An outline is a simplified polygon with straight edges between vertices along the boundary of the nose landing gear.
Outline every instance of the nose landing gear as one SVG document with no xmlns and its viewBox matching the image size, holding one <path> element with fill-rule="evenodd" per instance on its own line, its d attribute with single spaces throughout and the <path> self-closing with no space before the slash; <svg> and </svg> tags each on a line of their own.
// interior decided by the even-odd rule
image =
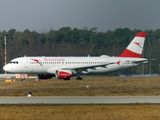
<svg viewBox="0 0 160 120">
<path fill-rule="evenodd" d="M 26 81 L 25 76 L 25 74 L 22 74 L 22 80 L 20 81 Z"/>
</svg>

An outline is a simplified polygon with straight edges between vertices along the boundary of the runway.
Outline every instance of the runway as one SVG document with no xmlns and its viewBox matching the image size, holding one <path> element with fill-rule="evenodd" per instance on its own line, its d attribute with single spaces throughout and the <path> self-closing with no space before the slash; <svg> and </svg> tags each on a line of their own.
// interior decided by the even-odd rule
<svg viewBox="0 0 160 120">
<path fill-rule="evenodd" d="M 0 104 L 136 104 L 140 103 L 145 104 L 160 104 L 160 96 L 87 96 L 81 97 L 83 96 L 78 96 L 72 97 L 74 96 L 60 97 L 38 97 L 32 96 L 34 97 L 29 97 L 25 96 L 27 97 L 0 97 Z"/>
</svg>

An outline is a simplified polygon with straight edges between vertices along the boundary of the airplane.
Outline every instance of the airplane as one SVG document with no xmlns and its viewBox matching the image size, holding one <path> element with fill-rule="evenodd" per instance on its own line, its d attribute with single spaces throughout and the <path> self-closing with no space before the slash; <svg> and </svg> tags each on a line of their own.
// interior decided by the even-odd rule
<svg viewBox="0 0 160 120">
<path fill-rule="evenodd" d="M 38 75 L 38 79 L 49 79 L 53 77 L 55 77 L 58 79 L 71 80 L 69 79 L 73 76 L 77 76 L 76 80 L 82 80 L 82 77 L 79 75 L 90 74 L 109 73 L 110 72 L 118 71 L 133 67 L 146 63 L 148 63 L 148 59 L 144 58 L 141 58 L 146 35 L 146 32 L 139 32 L 124 51 L 123 53 L 118 56 L 114 57 L 115 56 L 111 57 L 107 55 L 103 55 L 96 57 L 85 56 L 83 57 L 53 57 L 55 56 L 49 57 L 44 56 L 40 57 L 32 57 L 34 56 L 28 57 L 30 56 L 19 57 L 12 60 L 7 64 L 3 67 L 4 71 L 12 73 L 21 74 L 36 74 Z"/>
</svg>

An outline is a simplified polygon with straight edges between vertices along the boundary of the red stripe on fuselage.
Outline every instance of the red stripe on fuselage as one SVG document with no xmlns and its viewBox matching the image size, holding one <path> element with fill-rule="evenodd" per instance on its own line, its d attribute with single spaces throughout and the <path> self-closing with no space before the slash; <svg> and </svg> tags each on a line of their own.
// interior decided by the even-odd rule
<svg viewBox="0 0 160 120">
<path fill-rule="evenodd" d="M 127 49 L 125 49 L 125 51 L 120 55 L 117 57 L 132 57 L 141 58 L 142 55 L 131 51 Z"/>
</svg>

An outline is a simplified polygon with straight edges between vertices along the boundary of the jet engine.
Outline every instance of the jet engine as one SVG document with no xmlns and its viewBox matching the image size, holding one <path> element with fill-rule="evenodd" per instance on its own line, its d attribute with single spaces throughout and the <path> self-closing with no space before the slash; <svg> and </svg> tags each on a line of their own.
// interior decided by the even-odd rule
<svg viewBox="0 0 160 120">
<path fill-rule="evenodd" d="M 55 75 L 57 79 L 60 79 L 69 80 L 72 75 L 72 74 L 71 70 L 57 70 Z"/>
<path fill-rule="evenodd" d="M 55 76 L 53 75 L 55 74 L 38 74 L 38 78 L 41 79 L 49 79 Z"/>
</svg>

